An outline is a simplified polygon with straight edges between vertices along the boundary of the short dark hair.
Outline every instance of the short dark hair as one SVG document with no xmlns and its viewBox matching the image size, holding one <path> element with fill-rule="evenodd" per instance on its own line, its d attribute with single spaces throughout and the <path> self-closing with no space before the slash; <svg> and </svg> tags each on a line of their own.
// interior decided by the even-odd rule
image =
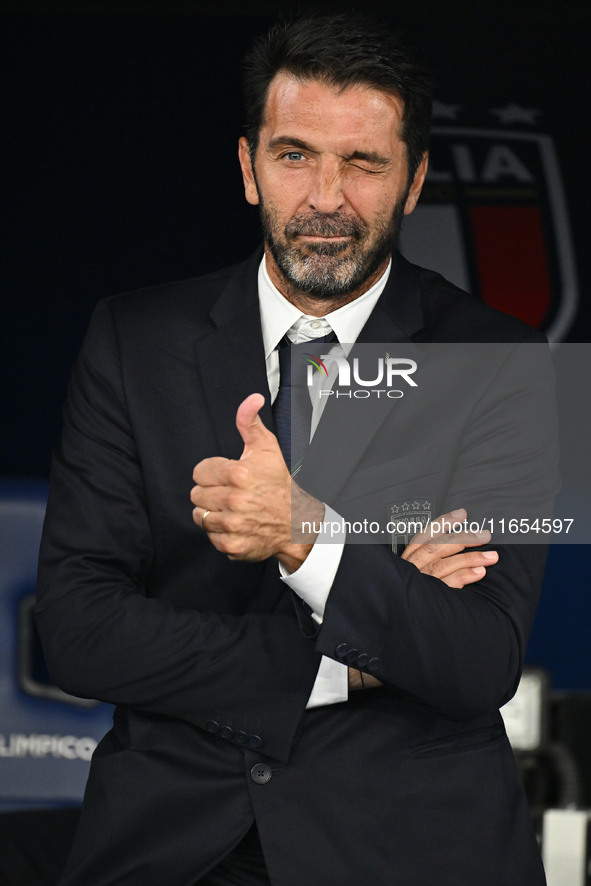
<svg viewBox="0 0 591 886">
<path fill-rule="evenodd" d="M 266 35 L 259 36 L 245 60 L 244 90 L 247 116 L 246 133 L 252 155 L 256 151 L 270 84 L 279 71 L 283 71 L 301 80 L 318 79 L 342 89 L 360 84 L 400 96 L 404 103 L 402 140 L 406 143 L 410 182 L 413 178 L 428 144 L 432 104 L 432 83 L 430 74 L 416 59 L 409 47 L 385 27 L 362 15 L 346 14 L 312 16 L 274 24 Z"/>
</svg>

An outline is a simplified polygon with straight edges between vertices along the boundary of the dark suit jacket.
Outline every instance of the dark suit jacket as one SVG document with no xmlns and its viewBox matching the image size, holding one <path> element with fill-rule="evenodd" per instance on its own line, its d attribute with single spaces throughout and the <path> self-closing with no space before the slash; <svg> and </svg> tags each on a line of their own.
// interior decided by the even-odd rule
<svg viewBox="0 0 591 886">
<path fill-rule="evenodd" d="M 527 807 L 498 709 L 515 691 L 543 571 L 544 553 L 538 546 L 508 545 L 486 579 L 458 593 L 394 555 L 389 544 L 347 544 L 319 631 L 278 578 L 278 564 L 229 562 L 194 524 L 189 496 L 193 465 L 211 455 L 239 458 L 243 446 L 234 423 L 237 405 L 254 390 L 268 394 L 262 417 L 272 427 L 257 298 L 257 255 L 243 265 L 204 277 L 105 300 L 97 307 L 71 383 L 61 444 L 56 454 L 41 559 L 37 620 L 55 682 L 71 693 L 116 703 L 114 726 L 94 754 L 80 829 L 63 884 L 189 885 L 227 853 L 256 819 L 273 884 L 286 886 L 371 883 L 375 886 L 538 886 L 544 879 Z M 451 394 L 429 437 L 419 439 L 394 413 L 367 414 L 368 435 L 348 451 L 346 412 L 325 413 L 302 473 L 302 483 L 338 509 L 368 495 L 370 511 L 383 485 L 383 507 L 418 494 L 431 496 L 434 511 L 466 504 L 471 476 L 462 441 L 477 447 L 486 427 L 496 433 L 500 452 L 520 449 L 520 442 L 497 415 L 492 380 L 488 377 L 468 405 Z M 519 341 L 536 337 L 517 321 L 494 312 L 434 274 L 397 259 L 388 284 L 360 339 L 395 343 Z M 347 703 L 305 711 L 322 653 L 370 670 L 386 684 L 383 688 L 353 694 Z M 254 781 L 250 771 L 262 762 L 271 778 L 263 784 Z M 514 394 L 519 405 L 538 396 L 516 384 Z M 338 444 L 339 457 L 327 466 L 318 454 Z M 536 463 L 531 453 L 522 452 L 521 465 Z M 552 492 L 539 470 L 534 482 Z"/>
</svg>

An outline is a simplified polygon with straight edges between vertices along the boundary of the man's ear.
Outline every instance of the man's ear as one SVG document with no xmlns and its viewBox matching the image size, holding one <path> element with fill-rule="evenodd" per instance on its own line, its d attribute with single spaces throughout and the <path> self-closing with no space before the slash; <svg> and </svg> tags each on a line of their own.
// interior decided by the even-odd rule
<svg viewBox="0 0 591 886">
<path fill-rule="evenodd" d="M 239 147 L 238 154 L 243 178 L 246 200 L 253 205 L 258 205 L 259 201 L 259 197 L 253 172 L 250 148 L 248 141 L 244 136 L 239 139 Z"/>
<path fill-rule="evenodd" d="M 410 214 L 414 209 L 418 201 L 425 179 L 428 167 L 428 152 L 426 151 L 423 155 L 422 159 L 418 167 L 411 186 L 409 192 L 405 206 L 404 213 L 406 215 Z"/>
</svg>

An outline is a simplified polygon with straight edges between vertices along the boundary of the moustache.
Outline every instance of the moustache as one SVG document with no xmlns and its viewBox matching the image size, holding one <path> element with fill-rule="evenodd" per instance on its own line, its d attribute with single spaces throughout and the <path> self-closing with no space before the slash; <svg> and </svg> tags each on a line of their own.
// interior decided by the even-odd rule
<svg viewBox="0 0 591 886">
<path fill-rule="evenodd" d="M 328 237 L 351 236 L 359 240 L 365 232 L 366 225 L 359 219 L 337 213 L 328 216 L 320 213 L 314 213 L 313 215 L 299 216 L 294 217 L 285 228 L 285 235 L 289 238 L 300 236 L 323 236 Z"/>
</svg>

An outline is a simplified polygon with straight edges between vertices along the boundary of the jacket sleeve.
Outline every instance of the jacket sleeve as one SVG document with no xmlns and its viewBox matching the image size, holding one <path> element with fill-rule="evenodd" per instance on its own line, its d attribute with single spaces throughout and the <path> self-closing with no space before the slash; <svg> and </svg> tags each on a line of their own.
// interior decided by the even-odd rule
<svg viewBox="0 0 591 886">
<path fill-rule="evenodd" d="M 148 471 L 158 472 L 158 464 L 144 464 L 130 415 L 116 327 L 108 300 L 97 308 L 74 372 L 65 409 L 62 439 L 55 453 L 40 558 L 36 619 L 50 672 L 55 682 L 67 692 L 186 721 L 211 732 L 226 725 L 240 733 L 240 743 L 262 744 L 270 756 L 286 757 L 313 685 L 320 658 L 310 641 L 303 638 L 287 593 L 265 612 L 227 604 L 226 588 L 215 586 L 209 541 L 190 521 L 190 472 L 184 490 L 170 490 L 171 497 L 182 493 L 187 515 L 187 536 L 179 541 L 178 555 L 172 542 L 171 571 L 181 575 L 180 583 L 193 582 L 194 605 L 179 599 L 156 553 L 155 528 L 162 517 L 150 497 Z M 254 597 L 265 574 L 264 565 L 235 567 Z M 220 606 L 202 606 L 201 584 L 210 586 L 208 600 L 219 598 Z M 184 574 L 182 563 L 194 545 L 196 553 Z M 150 410 L 150 392 L 146 390 L 145 409 Z"/>
<path fill-rule="evenodd" d="M 386 547 L 373 545 L 347 545 L 327 605 L 316 648 L 322 653 L 372 674 L 393 689 L 418 701 L 452 719 L 469 720 L 498 708 L 514 694 L 519 680 L 526 645 L 543 575 L 546 553 L 545 547 L 510 545 L 499 547 L 499 563 L 489 569 L 485 580 L 460 590 L 450 588 L 437 578 L 421 574 L 414 565 L 394 555 Z"/>
<path fill-rule="evenodd" d="M 538 599 L 546 559 L 545 535 L 498 533 L 502 518 L 526 518 L 530 521 L 549 516 L 558 485 L 557 421 L 553 407 L 553 376 L 546 345 L 525 343 L 506 349 L 497 371 L 467 410 L 454 458 L 437 457 L 453 465 L 439 513 L 462 507 L 494 532 L 490 547 L 499 552 L 499 562 L 488 569 L 484 579 L 461 590 L 450 588 L 438 579 L 424 574 L 385 545 L 347 543 L 327 603 L 316 646 L 320 652 L 373 674 L 386 685 L 453 719 L 467 720 L 498 708 L 512 696 L 518 686 L 525 649 Z M 430 428 L 432 439 L 442 429 Z"/>
</svg>

